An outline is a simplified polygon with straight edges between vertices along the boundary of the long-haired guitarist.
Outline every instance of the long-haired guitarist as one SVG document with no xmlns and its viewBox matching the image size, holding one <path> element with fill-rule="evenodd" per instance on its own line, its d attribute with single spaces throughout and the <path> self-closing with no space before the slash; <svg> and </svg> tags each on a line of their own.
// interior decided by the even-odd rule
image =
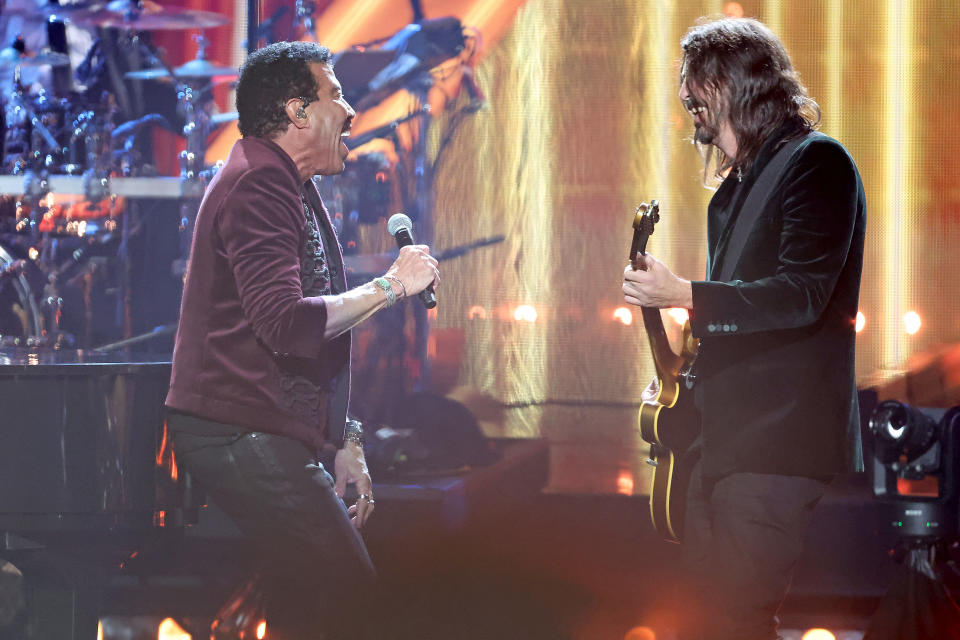
<svg viewBox="0 0 960 640">
<path fill-rule="evenodd" d="M 693 26 L 680 43 L 683 55 L 679 96 L 694 122 L 694 140 L 704 159 L 704 177 L 720 182 L 707 210 L 708 266 L 705 280 L 688 282 L 650 255 L 644 257 L 646 270 L 624 269 L 623 292 L 628 303 L 652 308 L 687 307 L 694 337 L 700 338 L 693 397 L 702 417 L 699 456 L 688 488 L 682 542 L 691 599 L 680 604 L 686 619 L 695 620 L 687 638 L 777 639 L 776 612 L 786 593 L 810 515 L 832 475 L 862 468 L 854 368 L 855 324 L 863 254 L 866 211 L 863 186 L 853 159 L 839 142 L 816 132 L 820 108 L 807 94 L 781 41 L 766 26 L 753 19 L 722 19 Z"/>
</svg>

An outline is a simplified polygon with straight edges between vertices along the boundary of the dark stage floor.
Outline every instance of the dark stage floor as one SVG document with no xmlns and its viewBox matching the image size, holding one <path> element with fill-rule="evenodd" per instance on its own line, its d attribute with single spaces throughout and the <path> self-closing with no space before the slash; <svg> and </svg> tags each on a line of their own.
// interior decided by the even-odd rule
<svg viewBox="0 0 960 640">
<path fill-rule="evenodd" d="M 671 595 L 679 547 L 660 541 L 649 524 L 646 497 L 553 494 L 545 493 L 484 519 L 468 519 L 452 532 L 415 505 L 378 499 L 378 512 L 365 536 L 389 597 L 379 615 L 384 624 L 382 638 L 415 639 L 619 640 L 638 625 L 654 628 L 657 640 L 668 640 L 677 607 Z M 894 566 L 876 532 L 875 509 L 863 478 L 835 485 L 819 508 L 810 531 L 808 548 L 797 574 L 794 590 L 781 612 L 783 629 L 827 628 L 862 632 L 891 578 Z M 172 574 L 145 590 L 143 582 L 116 583 L 107 604 L 119 613 L 179 614 L 200 627 L 242 572 L 242 563 L 224 561 L 237 552 L 233 542 L 206 541 L 205 562 L 227 569 L 200 590 L 190 581 L 178 583 Z M 859 633 L 837 637 L 858 638 Z"/>
</svg>

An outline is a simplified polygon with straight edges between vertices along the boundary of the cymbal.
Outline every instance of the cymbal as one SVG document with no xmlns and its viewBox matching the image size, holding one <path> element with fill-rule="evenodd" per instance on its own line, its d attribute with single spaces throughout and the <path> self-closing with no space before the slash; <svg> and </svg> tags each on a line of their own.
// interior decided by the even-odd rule
<svg viewBox="0 0 960 640">
<path fill-rule="evenodd" d="M 179 79 L 205 79 L 216 78 L 222 81 L 231 81 L 237 78 L 237 69 L 233 67 L 226 67 L 215 65 L 204 59 L 195 59 L 173 69 L 175 76 Z M 128 72 L 124 74 L 126 78 L 147 80 L 168 78 L 169 74 L 165 68 L 159 67 Z"/>
<path fill-rule="evenodd" d="M 164 7 L 151 0 L 145 0 L 139 4 L 125 0 L 116 0 L 101 8 L 84 11 L 75 11 L 69 19 L 76 24 L 87 27 L 105 27 L 143 31 L 204 29 L 221 26 L 230 22 L 228 17 L 214 12 L 188 9 L 180 7 Z"/>
<path fill-rule="evenodd" d="M 62 5 L 51 4 L 40 7 L 32 6 L 28 8 L 20 7 L 4 7 L 3 12 L 5 16 L 16 17 L 28 22 L 42 24 L 50 21 L 71 22 L 75 16 L 89 14 L 94 11 L 104 8 L 105 2 L 91 2 L 89 3 L 78 3 Z"/>
<path fill-rule="evenodd" d="M 49 66 L 58 67 L 67 66 L 71 63 L 68 55 L 50 51 L 43 51 L 31 56 L 25 56 L 11 46 L 0 50 L 0 67 L 32 67 Z"/>
</svg>

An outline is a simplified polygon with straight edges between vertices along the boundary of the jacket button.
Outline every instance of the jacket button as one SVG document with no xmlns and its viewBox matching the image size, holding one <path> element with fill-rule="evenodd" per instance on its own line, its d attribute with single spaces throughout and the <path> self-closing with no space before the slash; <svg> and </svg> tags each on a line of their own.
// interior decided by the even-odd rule
<svg viewBox="0 0 960 640">
<path fill-rule="evenodd" d="M 738 328 L 736 324 L 732 324 L 731 326 L 730 324 L 730 331 L 732 332 L 736 332 Z"/>
<path fill-rule="evenodd" d="M 730 325 L 728 324 L 724 324 L 723 327 L 723 331 L 726 332 L 730 332 L 731 330 Z"/>
<path fill-rule="evenodd" d="M 709 332 L 715 332 L 717 328 L 716 325 L 712 324 L 709 324 L 707 328 Z"/>
</svg>

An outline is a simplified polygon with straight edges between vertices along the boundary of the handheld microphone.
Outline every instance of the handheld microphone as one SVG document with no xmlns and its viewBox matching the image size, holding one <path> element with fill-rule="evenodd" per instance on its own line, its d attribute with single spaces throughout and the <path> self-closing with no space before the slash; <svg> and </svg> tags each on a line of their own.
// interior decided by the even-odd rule
<svg viewBox="0 0 960 640">
<path fill-rule="evenodd" d="M 398 213 L 391 216 L 388 221 L 388 231 L 394 237 L 399 248 L 415 244 L 414 243 L 412 232 L 412 222 L 409 217 L 401 213 Z M 427 309 L 433 309 L 437 304 L 432 284 L 418 294 L 422 302 Z"/>
</svg>

